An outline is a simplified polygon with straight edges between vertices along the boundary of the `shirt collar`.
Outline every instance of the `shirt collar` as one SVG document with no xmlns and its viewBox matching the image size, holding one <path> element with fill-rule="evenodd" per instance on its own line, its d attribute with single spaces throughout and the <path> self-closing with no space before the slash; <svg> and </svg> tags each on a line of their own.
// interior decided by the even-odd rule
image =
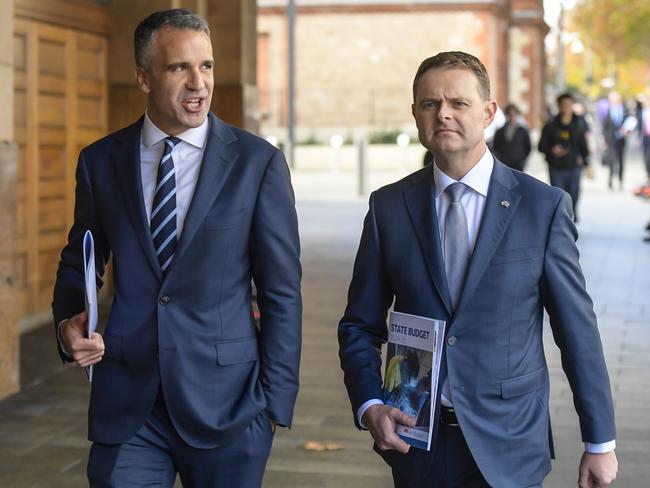
<svg viewBox="0 0 650 488">
<path fill-rule="evenodd" d="M 486 148 L 481 158 L 467 174 L 462 178 L 459 181 L 471 188 L 476 192 L 485 197 L 487 196 L 491 174 L 494 166 L 494 159 L 490 151 Z M 434 176 L 435 194 L 436 198 L 450 185 L 456 181 L 441 170 L 438 167 L 434 160 L 433 166 Z"/>
<path fill-rule="evenodd" d="M 189 129 L 176 136 L 183 141 L 192 145 L 200 149 L 204 147 L 208 136 L 209 126 L 209 121 L 207 116 L 206 119 L 199 127 Z M 144 120 L 142 128 L 142 142 L 147 149 L 169 136 L 158 128 L 150 119 L 146 111 L 144 115 Z"/>
</svg>

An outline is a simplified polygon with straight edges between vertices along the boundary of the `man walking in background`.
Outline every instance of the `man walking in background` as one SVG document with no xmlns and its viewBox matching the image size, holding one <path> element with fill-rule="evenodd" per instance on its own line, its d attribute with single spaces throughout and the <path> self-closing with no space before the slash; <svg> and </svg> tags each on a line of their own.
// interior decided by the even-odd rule
<svg viewBox="0 0 650 488">
<path fill-rule="evenodd" d="M 580 191 L 580 181 L 583 168 L 588 164 L 589 151 L 584 126 L 573 112 L 574 98 L 570 93 L 564 93 L 557 97 L 558 114 L 555 118 L 545 124 L 538 145 L 538 150 L 545 155 L 549 168 L 550 184 L 567 192 L 571 196 L 573 212 L 573 220 L 577 223 L 577 208 Z"/>
<path fill-rule="evenodd" d="M 528 128 L 522 123 L 521 114 L 517 106 L 511 103 L 505 106 L 506 124 L 496 131 L 492 144 L 492 151 L 495 157 L 511 168 L 524 172 L 526 162 L 531 150 L 531 143 Z"/>
<path fill-rule="evenodd" d="M 276 424 L 289 427 L 297 393 L 301 335 L 300 261 L 297 221 L 288 169 L 281 152 L 256 136 L 225 124 L 210 112 L 214 63 L 207 21 L 185 9 L 178 9 L 154 13 L 140 23 L 135 32 L 136 81 L 149 100 L 142 119 L 82 150 L 77 169 L 75 220 L 61 256 L 54 293 L 53 310 L 62 358 L 82 366 L 95 365 L 89 409 L 89 438 L 93 442 L 88 465 L 90 487 L 172 487 L 178 472 L 185 487 L 260 487 Z M 87 316 L 84 310 L 82 239 L 87 229 L 93 231 L 98 276 L 112 256 L 115 291 L 106 330 L 87 339 Z M 256 285 L 261 321 L 257 329 L 251 309 L 251 278 Z"/>
</svg>

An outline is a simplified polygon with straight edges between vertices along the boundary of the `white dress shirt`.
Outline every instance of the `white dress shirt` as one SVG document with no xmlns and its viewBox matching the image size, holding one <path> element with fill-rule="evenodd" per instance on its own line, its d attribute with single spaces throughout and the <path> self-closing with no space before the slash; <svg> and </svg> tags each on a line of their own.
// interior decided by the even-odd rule
<svg viewBox="0 0 650 488">
<path fill-rule="evenodd" d="M 171 154 L 173 158 L 176 184 L 177 228 L 177 239 L 181 234 L 184 223 L 195 189 L 208 136 L 209 126 L 208 118 L 198 127 L 190 129 L 176 136 L 180 141 L 172 150 Z M 144 201 L 148 222 L 150 221 L 158 168 L 164 149 L 164 139 L 169 136 L 155 126 L 145 112 L 140 141 L 140 166 Z"/>
<path fill-rule="evenodd" d="M 447 211 L 451 203 L 451 199 L 444 191 L 450 185 L 459 181 L 467 187 L 460 200 L 466 213 L 470 255 L 473 253 L 484 211 L 494 163 L 493 155 L 486 148 L 481 158 L 471 170 L 459 180 L 455 180 L 440 170 L 434 160 L 432 165 L 434 174 L 435 196 L 435 204 L 440 242 L 444 242 L 444 230 Z M 600 444 L 585 443 L 585 451 L 593 453 L 603 453 L 615 449 L 615 440 Z M 443 379 L 441 397 L 441 404 L 451 408 L 453 405 L 447 378 Z M 377 404 L 384 404 L 380 399 L 371 399 L 362 404 L 357 413 L 358 422 L 363 428 L 362 417 L 366 410 L 371 406 Z"/>
</svg>

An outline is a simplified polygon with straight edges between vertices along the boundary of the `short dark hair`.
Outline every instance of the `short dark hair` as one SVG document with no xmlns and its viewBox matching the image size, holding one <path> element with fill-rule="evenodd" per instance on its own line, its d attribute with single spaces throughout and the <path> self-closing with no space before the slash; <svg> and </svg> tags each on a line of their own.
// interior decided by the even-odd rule
<svg viewBox="0 0 650 488">
<path fill-rule="evenodd" d="M 517 114 L 521 114 L 521 112 L 516 104 L 512 103 L 508 103 L 503 110 L 505 114 L 507 114 L 511 111 L 513 111 L 517 113 Z"/>
<path fill-rule="evenodd" d="M 557 97 L 556 100 L 558 107 L 564 100 L 568 99 L 572 101 L 575 101 L 575 97 L 569 92 L 564 92 Z"/>
<path fill-rule="evenodd" d="M 198 15 L 187 9 L 172 9 L 163 11 L 154 12 L 142 21 L 140 23 L 135 30 L 134 35 L 134 46 L 136 66 L 147 68 L 149 63 L 148 56 L 148 50 L 157 31 L 167 27 L 182 30 L 191 30 L 203 32 L 210 36 L 210 32 L 209 25 L 205 19 Z"/>
<path fill-rule="evenodd" d="M 478 58 L 470 54 L 460 51 L 450 51 L 448 52 L 442 52 L 435 55 L 424 60 L 420 65 L 415 76 L 413 84 L 413 99 L 415 100 L 417 84 L 424 73 L 431 69 L 440 68 L 452 68 L 465 69 L 470 71 L 477 77 L 479 84 L 479 93 L 484 101 L 490 100 L 490 83 L 488 74 L 485 67 Z"/>
</svg>

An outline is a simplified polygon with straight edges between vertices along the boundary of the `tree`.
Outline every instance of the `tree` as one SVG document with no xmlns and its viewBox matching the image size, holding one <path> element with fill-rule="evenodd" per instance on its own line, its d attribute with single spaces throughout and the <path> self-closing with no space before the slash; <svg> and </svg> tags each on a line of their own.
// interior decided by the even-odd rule
<svg viewBox="0 0 650 488">
<path fill-rule="evenodd" d="M 571 17 L 572 23 L 586 40 L 590 43 L 594 53 L 604 59 L 614 58 L 617 62 L 637 60 L 650 62 L 650 1 L 646 0 L 581 0 L 576 6 Z"/>
</svg>

